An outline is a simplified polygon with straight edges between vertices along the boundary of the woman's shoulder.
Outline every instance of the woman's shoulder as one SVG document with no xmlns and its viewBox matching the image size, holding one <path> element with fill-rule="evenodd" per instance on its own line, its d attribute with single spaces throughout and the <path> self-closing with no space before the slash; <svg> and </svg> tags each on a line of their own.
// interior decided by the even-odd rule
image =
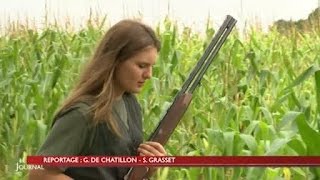
<svg viewBox="0 0 320 180">
<path fill-rule="evenodd" d="M 84 115 L 88 115 L 90 112 L 91 105 L 89 103 L 85 102 L 78 102 L 76 103 L 70 107 L 73 111 L 74 109 L 78 110 L 80 112 Z"/>
<path fill-rule="evenodd" d="M 72 105 L 64 109 L 63 109 L 55 115 L 54 120 L 52 126 L 57 120 L 61 119 L 65 119 L 71 121 L 75 120 L 78 121 L 82 119 L 88 123 L 90 118 L 91 118 L 90 113 L 90 104 L 85 102 L 77 102 Z"/>
<path fill-rule="evenodd" d="M 91 138 L 91 134 L 94 132 L 90 125 L 90 121 L 86 115 L 86 114 L 90 108 L 89 104 L 83 103 L 75 103 L 74 105 L 70 106 L 65 109 L 61 111 L 55 116 L 52 126 L 44 143 L 38 152 L 39 155 L 76 155 L 82 152 L 86 144 L 86 139 Z"/>
</svg>

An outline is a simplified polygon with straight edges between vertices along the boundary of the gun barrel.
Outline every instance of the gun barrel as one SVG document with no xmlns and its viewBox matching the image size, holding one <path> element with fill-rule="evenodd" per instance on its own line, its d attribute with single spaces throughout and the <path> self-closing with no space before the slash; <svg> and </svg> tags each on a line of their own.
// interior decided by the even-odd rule
<svg viewBox="0 0 320 180">
<path fill-rule="evenodd" d="M 205 73 L 212 62 L 228 36 L 236 23 L 236 21 L 232 16 L 228 15 L 227 15 L 226 19 L 221 26 L 206 49 L 203 55 L 198 62 L 195 68 L 193 69 L 188 78 L 181 89 L 182 90 L 178 93 L 184 93 L 188 91 L 189 93 L 193 93 L 193 92 L 200 82 L 200 81 Z"/>
<path fill-rule="evenodd" d="M 216 35 L 215 34 L 214 40 L 215 40 L 211 51 L 207 58 L 206 56 L 205 58 L 205 62 L 204 64 L 198 72 L 196 77 L 189 85 L 189 89 L 187 90 L 189 93 L 193 93 L 193 92 L 196 88 L 200 82 L 205 73 L 212 62 L 228 36 L 235 25 L 236 24 L 236 20 L 232 17 L 231 16 L 227 16 L 227 20 L 225 22 L 224 26 L 221 27 Z"/>
</svg>

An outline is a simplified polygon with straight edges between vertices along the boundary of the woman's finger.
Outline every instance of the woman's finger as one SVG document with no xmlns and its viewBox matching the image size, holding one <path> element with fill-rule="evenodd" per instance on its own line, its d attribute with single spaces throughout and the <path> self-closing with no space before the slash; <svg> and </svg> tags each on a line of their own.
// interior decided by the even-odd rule
<svg viewBox="0 0 320 180">
<path fill-rule="evenodd" d="M 147 144 L 151 146 L 156 149 L 156 150 L 164 155 L 166 155 L 166 152 L 164 148 L 160 143 L 151 141 L 148 141 L 144 143 Z"/>
<path fill-rule="evenodd" d="M 144 156 L 156 156 L 158 155 L 154 155 L 156 154 L 152 152 L 148 149 L 144 148 L 144 146 L 140 146 L 138 149 L 139 155 Z"/>
<path fill-rule="evenodd" d="M 139 149 L 138 147 L 138 152 L 140 152 L 148 156 L 160 156 L 163 154 L 160 152 L 152 146 L 151 146 L 147 144 L 140 144 Z"/>
<path fill-rule="evenodd" d="M 143 154 L 147 156 L 164 156 L 166 155 L 166 151 L 164 149 L 162 145 L 156 142 L 148 142 L 140 144 L 139 149 L 138 147 L 138 152 Z"/>
</svg>

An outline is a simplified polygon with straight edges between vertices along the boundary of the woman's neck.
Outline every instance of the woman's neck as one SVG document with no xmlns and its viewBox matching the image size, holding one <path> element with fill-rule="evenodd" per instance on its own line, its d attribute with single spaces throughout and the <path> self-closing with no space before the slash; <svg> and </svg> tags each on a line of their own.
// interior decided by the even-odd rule
<svg viewBox="0 0 320 180">
<path fill-rule="evenodd" d="M 124 92 L 118 93 L 120 92 L 116 93 L 115 94 L 115 101 L 121 100 L 122 96 L 123 96 Z"/>
</svg>

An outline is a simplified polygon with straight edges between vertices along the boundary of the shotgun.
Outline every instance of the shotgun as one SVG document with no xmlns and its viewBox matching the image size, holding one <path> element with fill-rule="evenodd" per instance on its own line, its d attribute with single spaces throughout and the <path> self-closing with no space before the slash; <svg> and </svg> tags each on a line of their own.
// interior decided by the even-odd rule
<svg viewBox="0 0 320 180">
<path fill-rule="evenodd" d="M 202 78 L 205 73 L 215 57 L 236 23 L 236 20 L 232 16 L 228 15 L 227 16 L 223 23 L 211 41 L 209 45 L 206 49 L 203 55 L 199 60 L 187 79 L 184 83 L 180 91 L 176 95 L 173 102 L 169 108 L 168 108 L 166 113 L 159 123 L 157 127 L 149 137 L 148 141 L 152 141 L 160 143 L 164 146 L 173 132 L 176 127 L 187 109 L 192 99 L 192 94 L 197 86 L 199 85 Z M 148 168 L 139 166 L 140 167 L 132 167 L 124 179 L 133 180 L 141 180 L 145 178 L 148 172 Z"/>
</svg>

